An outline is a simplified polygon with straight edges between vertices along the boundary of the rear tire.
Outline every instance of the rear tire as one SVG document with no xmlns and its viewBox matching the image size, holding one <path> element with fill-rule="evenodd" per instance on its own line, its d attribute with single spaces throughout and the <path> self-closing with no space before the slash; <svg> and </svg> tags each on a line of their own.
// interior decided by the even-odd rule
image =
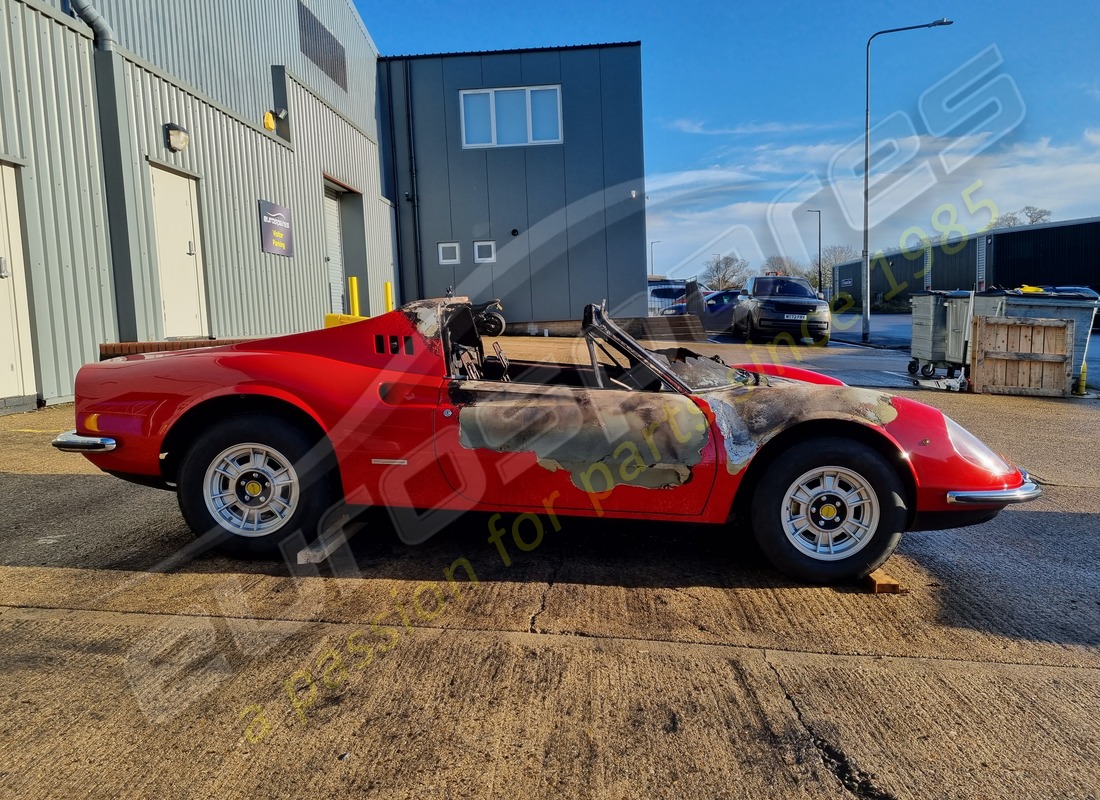
<svg viewBox="0 0 1100 800">
<path fill-rule="evenodd" d="M 898 546 L 907 518 L 904 488 L 894 468 L 880 453 L 866 445 L 841 438 L 817 438 L 793 446 L 767 467 L 757 486 L 751 512 L 754 537 L 775 568 L 796 579 L 818 584 L 861 579 L 883 564 Z"/>
<path fill-rule="evenodd" d="M 285 420 L 269 416 L 249 415 L 226 418 L 208 429 L 183 457 L 178 474 L 177 495 L 181 512 L 196 536 L 212 535 L 216 546 L 238 555 L 271 557 L 280 554 L 280 544 L 300 533 L 304 543 L 318 538 L 322 518 L 338 498 L 335 464 L 328 442 L 316 443 L 306 433 L 289 425 Z"/>
<path fill-rule="evenodd" d="M 487 311 L 477 317 L 475 324 L 480 334 L 484 336 L 495 337 L 503 334 L 506 327 L 506 321 L 504 317 L 497 312 Z"/>
</svg>

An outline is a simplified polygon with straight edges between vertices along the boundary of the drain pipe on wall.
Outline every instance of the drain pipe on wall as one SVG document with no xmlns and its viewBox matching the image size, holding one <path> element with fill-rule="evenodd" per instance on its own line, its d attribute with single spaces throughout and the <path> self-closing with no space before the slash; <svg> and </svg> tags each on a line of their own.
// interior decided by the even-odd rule
<svg viewBox="0 0 1100 800">
<path fill-rule="evenodd" d="M 113 30 L 102 14 L 92 4 L 91 0 L 69 0 L 69 4 L 79 17 L 91 27 L 95 35 L 97 49 L 105 51 L 112 51 L 116 47 L 117 41 Z"/>
</svg>

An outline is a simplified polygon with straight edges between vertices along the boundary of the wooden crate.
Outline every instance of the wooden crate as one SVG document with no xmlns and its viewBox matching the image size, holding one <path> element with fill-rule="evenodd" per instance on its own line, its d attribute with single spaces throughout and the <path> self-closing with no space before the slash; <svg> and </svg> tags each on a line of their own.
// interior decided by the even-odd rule
<svg viewBox="0 0 1100 800">
<path fill-rule="evenodd" d="M 1068 396 L 1072 387 L 1074 320 L 1021 317 L 990 317 L 974 316 L 971 343 L 971 387 L 973 392 L 1043 396 Z"/>
</svg>

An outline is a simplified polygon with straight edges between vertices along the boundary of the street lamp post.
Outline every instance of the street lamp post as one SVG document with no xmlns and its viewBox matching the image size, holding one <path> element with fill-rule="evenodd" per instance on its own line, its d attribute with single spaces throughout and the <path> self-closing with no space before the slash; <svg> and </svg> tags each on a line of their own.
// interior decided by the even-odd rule
<svg viewBox="0 0 1100 800">
<path fill-rule="evenodd" d="M 656 243 L 660 243 L 662 240 L 655 240 L 650 242 L 650 275 L 654 275 L 654 264 L 653 247 Z"/>
<path fill-rule="evenodd" d="M 818 222 L 818 291 L 823 293 L 822 264 L 822 248 L 821 225 L 821 210 L 813 209 L 808 209 L 806 213 L 816 213 Z"/>
<path fill-rule="evenodd" d="M 865 135 L 864 183 L 863 200 L 863 245 L 862 258 L 863 262 L 862 277 L 862 342 L 868 342 L 870 335 L 870 308 L 871 304 L 870 291 L 869 230 L 869 171 L 870 113 L 869 109 L 870 87 L 870 48 L 872 40 L 881 35 L 898 32 L 952 25 L 953 21 L 943 18 L 929 23 L 884 30 L 876 32 L 867 40 L 866 51 Z"/>
</svg>

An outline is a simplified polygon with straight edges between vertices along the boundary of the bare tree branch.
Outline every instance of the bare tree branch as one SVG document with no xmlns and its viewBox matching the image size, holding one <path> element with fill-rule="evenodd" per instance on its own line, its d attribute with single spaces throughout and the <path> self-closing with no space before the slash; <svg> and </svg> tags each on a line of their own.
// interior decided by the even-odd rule
<svg viewBox="0 0 1100 800">
<path fill-rule="evenodd" d="M 715 256 L 704 262 L 705 269 L 702 275 L 703 282 L 713 290 L 719 290 L 739 287 L 743 284 L 748 271 L 748 262 L 744 259 L 733 256 Z"/>
</svg>

